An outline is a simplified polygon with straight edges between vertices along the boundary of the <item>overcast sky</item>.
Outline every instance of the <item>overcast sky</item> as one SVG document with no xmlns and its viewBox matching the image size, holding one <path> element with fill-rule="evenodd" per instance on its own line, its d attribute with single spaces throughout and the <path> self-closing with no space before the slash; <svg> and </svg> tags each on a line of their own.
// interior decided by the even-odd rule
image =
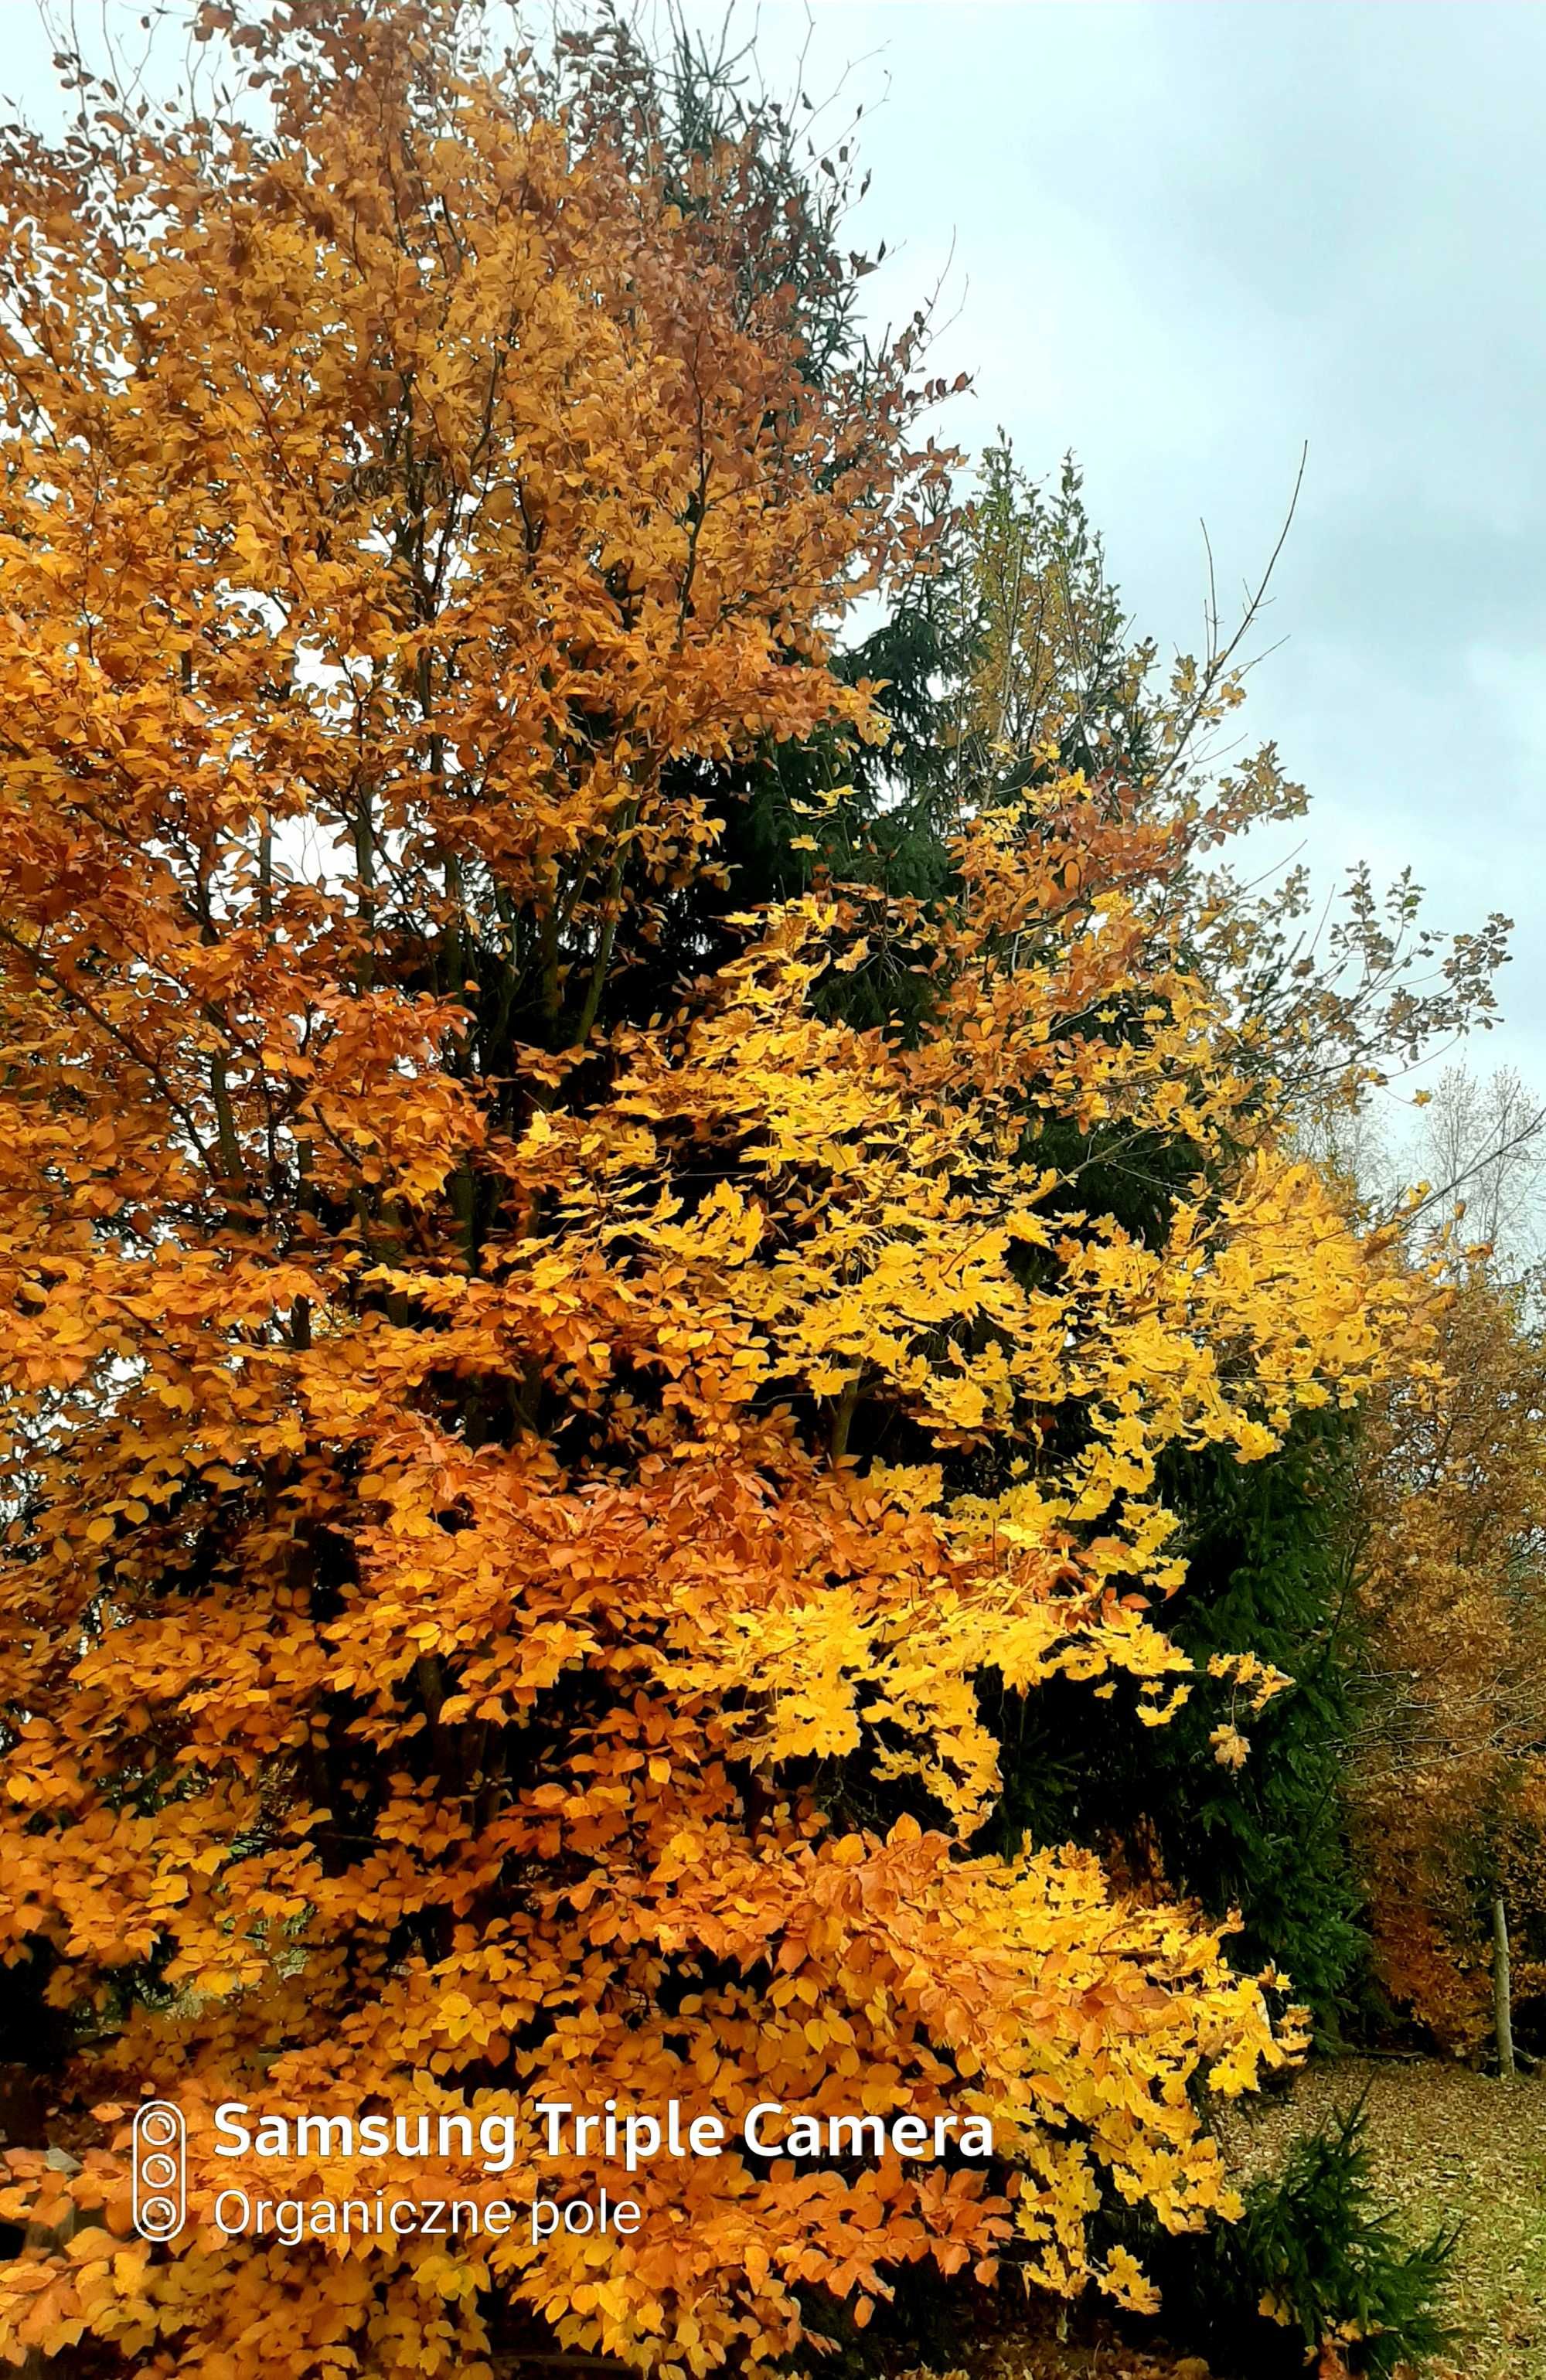
<svg viewBox="0 0 1546 2380">
<path fill-rule="evenodd" d="M 1307 479 L 1260 645 L 1287 640 L 1255 672 L 1247 716 L 1312 795 L 1305 854 L 1327 887 L 1359 856 L 1385 877 L 1410 863 L 1440 924 L 1463 927 L 1498 907 L 1516 919 L 1515 958 L 1502 978 L 1506 1026 L 1469 1045 L 1474 1063 L 1513 1062 L 1546 1093 L 1546 8 L 1525 5 L 1116 4 L 1116 0 L 799 6 L 766 0 L 754 19 L 770 81 L 782 89 L 803 45 L 810 97 L 864 98 L 861 150 L 875 176 L 858 226 L 901 250 L 865 287 L 898 315 L 947 274 L 943 359 L 977 382 L 943 416 L 957 443 L 978 444 L 1003 422 L 1025 464 L 1041 471 L 1075 447 L 1114 574 L 1140 625 L 1169 646 L 1199 644 L 1206 573 L 1199 521 L 1206 518 L 1223 595 L 1256 575 L 1270 552 L 1308 440 Z"/>
<path fill-rule="evenodd" d="M 805 50 L 804 85 L 834 128 L 862 98 L 861 150 L 874 178 L 855 241 L 893 252 L 865 287 L 877 311 L 902 317 L 945 276 L 941 365 L 975 373 L 975 391 L 944 409 L 941 430 L 969 447 L 1005 426 L 1024 464 L 1040 472 L 1076 448 L 1113 571 L 1139 625 L 1168 646 L 1199 644 L 1205 578 L 1199 519 L 1207 519 L 1223 596 L 1259 572 L 1276 537 L 1307 440 L 1306 481 L 1260 644 L 1286 639 L 1255 672 L 1247 719 L 1311 792 L 1304 853 L 1327 888 L 1358 856 L 1385 877 L 1410 863 L 1441 925 L 1464 928 L 1498 907 L 1516 920 L 1502 1029 L 1470 1046 L 1474 1064 L 1514 1063 L 1546 1093 L 1546 8 L 1357 0 L 1000 0 L 740 3 L 733 22 L 756 37 L 769 83 L 785 89 Z M 0 0 L 0 89 L 37 98 L 50 78 L 31 0 Z M 687 0 L 693 22 L 720 24 L 724 10 Z"/>
</svg>

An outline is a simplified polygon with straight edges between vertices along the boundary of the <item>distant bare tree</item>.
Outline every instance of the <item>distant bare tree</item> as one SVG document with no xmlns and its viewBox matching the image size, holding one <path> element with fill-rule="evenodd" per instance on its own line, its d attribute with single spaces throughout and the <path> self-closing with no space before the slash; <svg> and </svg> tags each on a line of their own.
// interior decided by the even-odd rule
<svg viewBox="0 0 1546 2380">
<path fill-rule="evenodd" d="M 1379 1117 L 1368 1104 L 1353 1107 L 1337 1100 L 1319 1105 L 1298 1118 L 1294 1134 L 1296 1149 L 1340 1186 L 1357 1210 L 1371 1220 L 1381 1220 L 1400 1202 L 1406 1170 L 1396 1163 Z"/>
<path fill-rule="evenodd" d="M 1429 1185 L 1419 1213 L 1430 1226 L 1441 1222 L 1446 1210 L 1462 1209 L 1462 1238 L 1491 1246 L 1498 1274 L 1515 1280 L 1540 1263 L 1546 1251 L 1546 1102 L 1528 1089 L 1514 1068 L 1500 1068 L 1483 1081 L 1458 1065 L 1446 1070 L 1423 1111 L 1408 1172 Z"/>
</svg>

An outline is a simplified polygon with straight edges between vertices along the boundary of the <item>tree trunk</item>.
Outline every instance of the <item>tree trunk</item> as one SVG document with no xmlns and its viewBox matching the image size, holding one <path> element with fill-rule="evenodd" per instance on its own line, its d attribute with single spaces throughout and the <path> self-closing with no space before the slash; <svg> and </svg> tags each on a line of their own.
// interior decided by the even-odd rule
<svg viewBox="0 0 1546 2380">
<path fill-rule="evenodd" d="M 1516 2071 L 1513 2043 L 1511 2015 L 1510 1952 L 1506 1913 L 1502 1894 L 1495 1896 L 1492 1909 L 1494 1946 L 1493 1967 L 1493 1987 L 1496 2037 L 1500 2074 L 1502 2080 L 1513 2082 Z"/>
</svg>

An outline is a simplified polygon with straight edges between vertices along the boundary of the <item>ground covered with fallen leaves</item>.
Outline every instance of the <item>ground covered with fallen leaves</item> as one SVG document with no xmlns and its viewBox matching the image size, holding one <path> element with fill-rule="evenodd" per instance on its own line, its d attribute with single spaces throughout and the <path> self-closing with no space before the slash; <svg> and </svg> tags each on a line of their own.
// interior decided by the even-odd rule
<svg viewBox="0 0 1546 2380">
<path fill-rule="evenodd" d="M 1230 2144 L 1245 2174 L 1269 2169 L 1280 2159 L 1290 2137 L 1367 2093 L 1368 2142 L 1376 2189 L 1400 2211 L 1404 2229 L 1413 2240 L 1456 2221 L 1463 2227 L 1444 2308 L 1445 2319 L 1464 2335 L 1435 2380 L 1546 2380 L 1546 2072 L 1509 2086 L 1461 2066 L 1432 2060 L 1340 2059 L 1314 2064 L 1297 2078 L 1290 2093 L 1241 2108 L 1230 2129 Z"/>
<path fill-rule="evenodd" d="M 1276 2168 L 1293 2137 L 1364 2095 L 1373 2182 L 1381 2201 L 1398 2209 L 1403 2229 L 1414 2241 L 1457 2222 L 1463 2229 L 1442 2311 L 1458 2335 L 1455 2347 L 1424 2380 L 1546 2380 L 1546 2072 L 1509 2087 L 1468 2069 L 1434 2060 L 1345 2058 L 1312 2064 L 1284 2093 L 1241 2104 L 1223 2119 L 1225 2141 L 1239 2182 Z M 1146 2351 L 1105 2322 L 1085 2323 L 1077 2313 L 1061 2325 L 1044 2310 L 1031 2328 L 1013 2322 L 980 2337 L 949 2380 L 1251 2380 L 1189 2357 L 1177 2360 Z"/>
</svg>

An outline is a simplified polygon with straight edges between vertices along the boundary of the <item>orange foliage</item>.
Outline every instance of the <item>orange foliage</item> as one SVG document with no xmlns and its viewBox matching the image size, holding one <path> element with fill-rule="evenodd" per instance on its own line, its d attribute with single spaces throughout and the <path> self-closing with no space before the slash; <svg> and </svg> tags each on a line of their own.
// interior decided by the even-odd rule
<svg viewBox="0 0 1546 2380">
<path fill-rule="evenodd" d="M 828 630 L 851 593 L 919 545 L 906 367 L 810 384 L 782 287 L 749 297 L 731 208 L 682 213 L 651 177 L 462 56 L 448 9 L 302 5 L 255 43 L 276 129 L 102 118 L 57 155 L 11 135 L 5 157 L 4 795 L 0 796 L 0 1270 L 17 1318 L 2 1358 L 12 1507 L 4 1574 L 4 1943 L 49 1946 L 55 1997 L 99 2018 L 67 2080 L 83 2170 L 16 2159 L 6 2209 L 86 2224 L 0 2281 L 7 2352 L 96 2338 L 140 2374 L 481 2373 L 502 2304 L 547 2315 L 564 2344 L 672 2374 L 789 2354 L 834 2296 L 865 2313 L 904 2261 L 1145 2296 L 1130 2257 L 1097 2258 L 1089 2216 L 1109 2190 L 1185 2228 L 1231 2201 L 1189 2085 L 1240 2091 L 1295 2046 L 1194 1912 L 1125 1899 L 1084 1854 L 971 1852 L 997 1779 L 976 1682 L 1086 1678 L 1162 1723 L 1187 1670 L 1151 1615 L 1181 1576 L 1155 1472 L 1176 1444 L 1263 1454 L 1300 1407 L 1354 1398 L 1378 1376 L 1392 1301 L 1311 1172 L 1273 1150 L 1221 1004 L 1188 970 L 1168 894 L 1198 819 L 1071 777 L 972 822 L 949 916 L 906 919 L 937 996 L 915 1044 L 819 1019 L 810 989 L 865 921 L 834 897 L 748 920 L 746 955 L 652 1023 L 621 1021 L 611 991 L 672 887 L 715 864 L 709 764 L 839 721 L 879 734 L 873 698 L 825 669 Z M 553 2093 L 578 2106 L 979 2115 L 995 2127 L 994 2159 L 811 2169 L 731 2154 L 641 2169 L 636 2239 L 226 2242 L 212 2224 L 213 2107 L 520 2114 L 520 2156 L 497 2178 L 452 2156 L 444 2195 L 517 2201 L 553 2185 L 526 2114 Z M 1198 1178 L 1152 1247 L 1085 1206 L 1035 1143 L 1058 1117 L 1195 1148 Z M 168 2250 L 132 2240 L 117 2105 L 147 2091 L 188 2113 L 193 2220 Z M 276 2196 L 379 2184 L 299 2154 L 264 2175 Z M 895 1416 L 897 1461 L 846 1454 L 861 1407 Z M 592 2150 L 563 2171 L 566 2190 L 615 2180 Z"/>
<path fill-rule="evenodd" d="M 1546 1523 L 1546 1347 L 1527 1316 L 1521 1293 L 1495 1284 L 1484 1261 L 1474 1260 L 1455 1277 L 1430 1277 L 1415 1313 L 1422 1353 L 1373 1400 L 1367 1423 L 1360 1587 L 1368 1666 L 1365 1722 L 1353 1788 L 1380 1973 L 1394 2000 L 1456 2050 L 1476 2050 L 1491 2028 L 1491 1895 L 1501 1888 L 1513 1921 L 1522 1926 L 1546 1907 L 1546 1640 L 1536 1577 Z M 1529 1954 L 1527 1930 L 1513 1978 L 1521 1997 L 1546 1985 L 1546 1965 Z"/>
</svg>

